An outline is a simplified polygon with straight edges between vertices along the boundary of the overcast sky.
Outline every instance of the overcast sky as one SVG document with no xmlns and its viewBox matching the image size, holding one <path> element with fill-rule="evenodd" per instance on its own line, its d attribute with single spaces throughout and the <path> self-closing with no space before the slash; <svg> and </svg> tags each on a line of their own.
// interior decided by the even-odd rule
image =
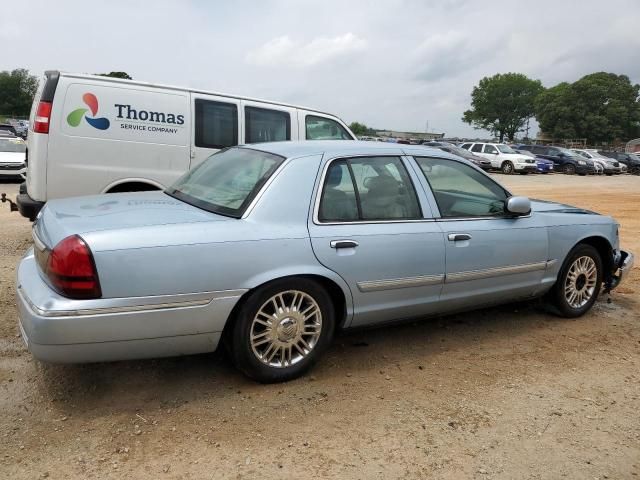
<svg viewBox="0 0 640 480">
<path fill-rule="evenodd" d="M 0 71 L 23 67 L 39 74 L 46 69 L 93 73 L 122 70 L 139 80 L 180 85 L 294 103 L 335 113 L 348 122 L 357 120 L 373 127 L 424 132 L 428 121 L 430 131 L 446 132 L 449 137 L 483 135 L 459 119 L 469 106 L 471 89 L 482 77 L 501 72 L 521 72 L 550 86 L 562 81 L 573 81 L 588 73 L 602 70 L 628 75 L 634 83 L 640 82 L 640 0 L 483 0 L 286 1 L 282 0 L 226 1 L 112 0 L 106 1 L 24 0 L 3 3 L 0 19 Z"/>
</svg>

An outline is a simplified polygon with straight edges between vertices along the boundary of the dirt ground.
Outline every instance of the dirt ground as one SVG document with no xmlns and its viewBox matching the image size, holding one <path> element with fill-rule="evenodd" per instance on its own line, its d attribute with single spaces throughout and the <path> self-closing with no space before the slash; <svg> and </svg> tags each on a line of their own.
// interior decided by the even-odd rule
<svg viewBox="0 0 640 480">
<path fill-rule="evenodd" d="M 251 382 L 235 371 L 223 354 L 214 354 L 170 359 L 75 366 L 50 366 L 34 361 L 19 338 L 14 293 L 15 265 L 31 243 L 29 222 L 0 205 L 0 479 L 128 478 L 133 479 L 283 478 L 522 479 L 640 479 L 640 313 L 638 269 L 611 297 L 611 304 L 604 296 L 587 316 L 574 320 L 556 318 L 534 304 L 517 304 L 399 326 L 340 335 L 329 352 L 309 375 L 291 383 L 265 386 Z M 640 177 L 590 178 L 551 175 L 498 177 L 515 192 L 539 198 L 565 202 L 615 216 L 621 224 L 622 245 L 640 253 Z M 16 193 L 18 184 L 0 185 L 0 192 Z"/>
</svg>

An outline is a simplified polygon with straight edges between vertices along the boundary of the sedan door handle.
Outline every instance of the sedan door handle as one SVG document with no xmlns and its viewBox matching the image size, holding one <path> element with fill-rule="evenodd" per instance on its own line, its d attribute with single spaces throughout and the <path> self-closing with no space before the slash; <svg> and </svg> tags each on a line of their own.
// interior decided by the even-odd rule
<svg viewBox="0 0 640 480">
<path fill-rule="evenodd" d="M 448 234 L 448 240 L 456 242 L 457 241 L 464 241 L 469 240 L 473 237 L 469 234 L 455 233 L 450 233 L 452 234 Z"/>
<path fill-rule="evenodd" d="M 357 241 L 351 240 L 332 240 L 330 243 L 330 247 L 333 248 L 337 249 L 346 248 L 354 248 L 358 246 L 359 245 Z"/>
</svg>

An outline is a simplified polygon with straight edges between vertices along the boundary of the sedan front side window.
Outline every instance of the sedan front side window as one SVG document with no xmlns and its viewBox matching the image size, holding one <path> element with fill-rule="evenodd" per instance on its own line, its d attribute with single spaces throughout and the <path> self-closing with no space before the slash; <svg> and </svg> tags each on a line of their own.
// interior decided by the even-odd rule
<svg viewBox="0 0 640 480">
<path fill-rule="evenodd" d="M 426 178 L 432 190 L 442 218 L 476 217 L 499 216 L 504 215 L 508 194 L 503 188 L 488 177 L 474 168 L 457 161 L 425 157 L 415 157 L 417 162 Z"/>
</svg>

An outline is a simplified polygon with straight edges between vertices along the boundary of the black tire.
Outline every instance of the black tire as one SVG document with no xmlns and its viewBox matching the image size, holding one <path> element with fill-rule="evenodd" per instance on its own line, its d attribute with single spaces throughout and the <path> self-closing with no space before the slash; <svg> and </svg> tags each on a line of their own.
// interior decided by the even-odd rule
<svg viewBox="0 0 640 480">
<path fill-rule="evenodd" d="M 305 278 L 294 277 L 274 281 L 252 292 L 239 309 L 229 338 L 228 347 L 233 361 L 237 368 L 249 377 L 257 381 L 264 383 L 284 382 L 299 377 L 311 368 L 322 353 L 331 343 L 335 327 L 335 314 L 331 299 L 327 291 L 315 281 Z M 251 344 L 252 329 L 254 318 L 263 307 L 271 306 L 269 300 L 280 293 L 284 293 L 285 302 L 293 298 L 289 291 L 301 292 L 312 298 L 320 310 L 321 324 L 320 334 L 311 350 L 294 363 L 287 366 L 271 366 L 260 359 Z M 292 354 L 299 355 L 291 346 L 290 360 Z M 282 359 L 285 354 L 283 350 L 277 357 Z M 272 331 L 276 334 L 279 327 L 274 326 Z M 280 322 L 281 327 L 288 317 Z M 269 327 L 263 327 L 265 332 Z M 280 338 L 275 341 L 280 343 Z"/>
<path fill-rule="evenodd" d="M 575 165 L 571 164 L 565 164 L 563 167 L 563 173 L 569 175 L 573 175 L 576 173 L 576 169 Z"/>
<path fill-rule="evenodd" d="M 569 318 L 574 318 L 584 315 L 594 304 L 600 292 L 603 276 L 603 263 L 600 255 L 597 250 L 593 246 L 586 244 L 579 244 L 571 250 L 567 256 L 559 273 L 556 283 L 550 292 L 550 298 L 551 302 L 561 316 Z M 585 257 L 592 259 L 596 269 L 595 276 L 595 283 L 585 303 L 578 306 L 572 305 L 567 297 L 571 293 L 566 293 L 566 289 L 573 287 L 570 285 L 586 288 L 588 280 L 587 276 L 581 273 L 577 276 L 577 280 L 567 279 L 575 262 Z M 584 284 L 579 278 L 584 275 Z"/>
<path fill-rule="evenodd" d="M 514 166 L 512 162 L 510 161 L 504 161 L 501 166 L 501 170 L 503 174 L 509 175 L 514 173 Z"/>
<path fill-rule="evenodd" d="M 634 175 L 640 175 L 640 167 L 633 167 L 632 169 L 631 167 L 630 173 Z"/>
</svg>

